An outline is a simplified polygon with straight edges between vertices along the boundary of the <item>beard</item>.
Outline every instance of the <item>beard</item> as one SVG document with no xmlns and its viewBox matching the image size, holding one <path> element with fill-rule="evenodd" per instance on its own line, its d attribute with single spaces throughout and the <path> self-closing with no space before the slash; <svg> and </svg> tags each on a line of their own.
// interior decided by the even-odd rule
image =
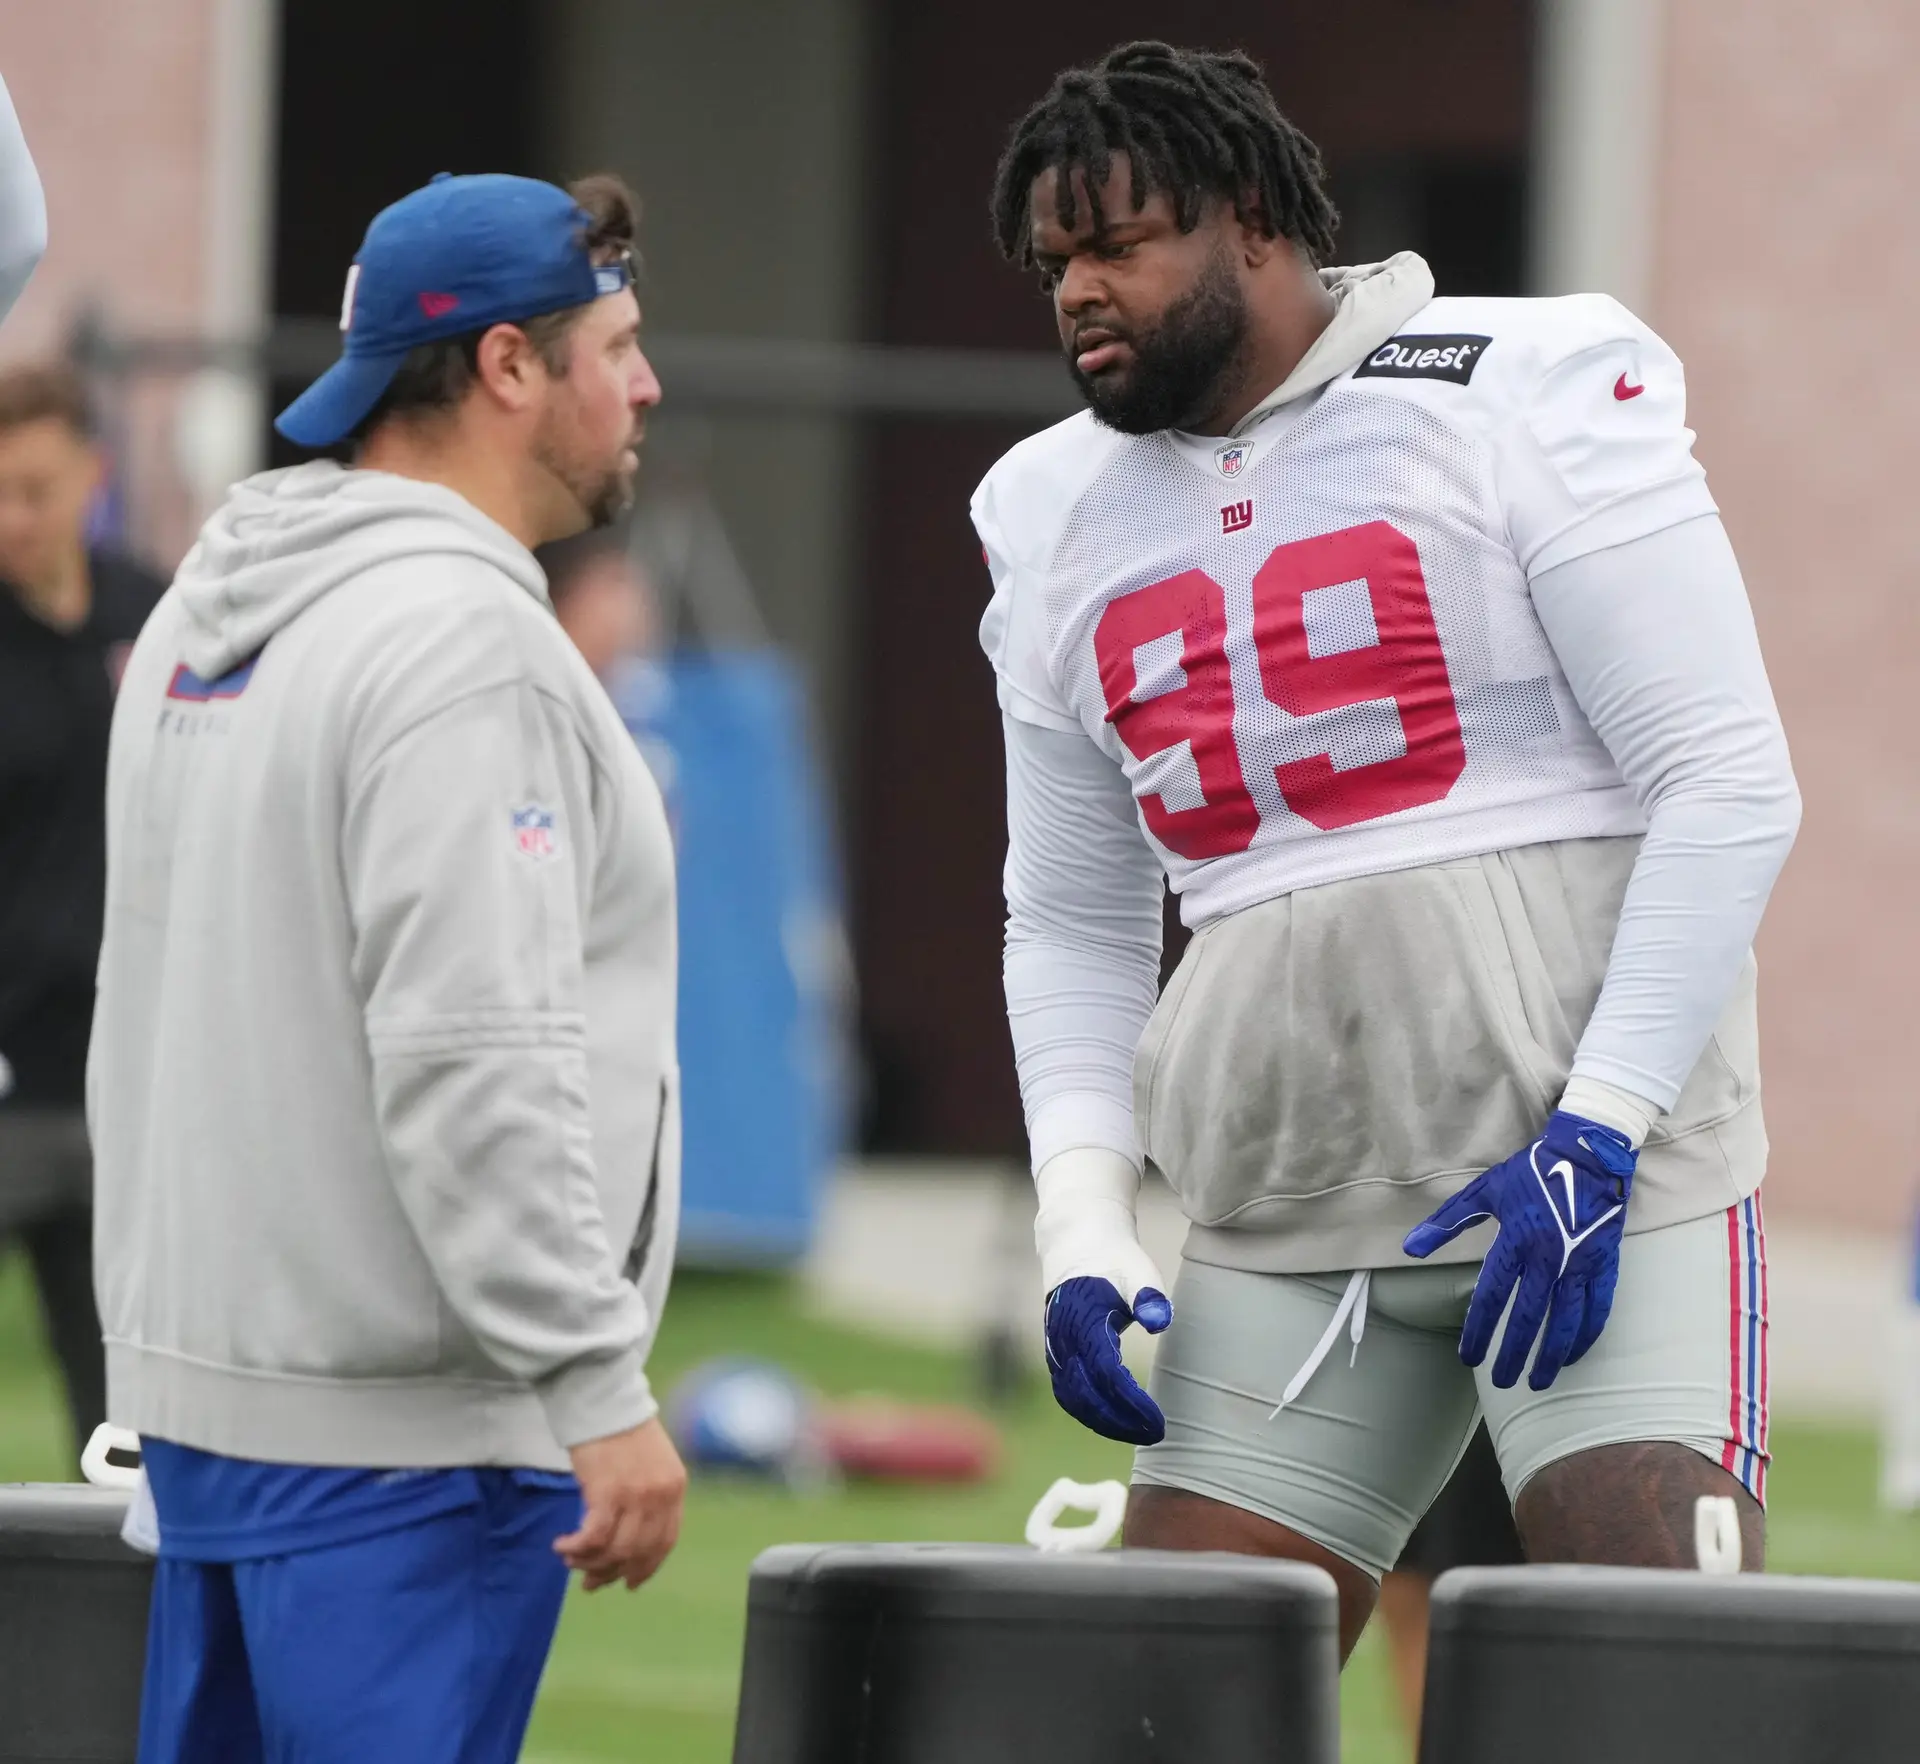
<svg viewBox="0 0 1920 1764">
<path fill-rule="evenodd" d="M 1249 325 L 1244 294 L 1226 252 L 1216 252 L 1190 290 L 1168 306 L 1152 329 L 1138 334 L 1113 333 L 1130 345 L 1132 366 L 1085 376 L 1078 368 L 1073 345 L 1068 350 L 1070 371 L 1095 419 L 1118 432 L 1136 435 L 1194 426 L 1219 404 L 1238 368 Z"/>
<path fill-rule="evenodd" d="M 635 498 L 635 475 L 622 463 L 603 473 L 585 489 L 587 493 L 581 495 L 582 505 L 588 515 L 590 526 L 597 529 L 612 525 L 632 508 Z"/>
<path fill-rule="evenodd" d="M 587 457 L 576 442 L 572 445 L 550 413 L 550 420 L 543 424 L 533 443 L 534 460 L 560 483 L 584 511 L 590 528 L 602 528 L 614 523 L 632 507 L 637 472 L 626 464 L 627 450 L 638 446 L 638 435 L 626 437 L 612 457 Z"/>
</svg>

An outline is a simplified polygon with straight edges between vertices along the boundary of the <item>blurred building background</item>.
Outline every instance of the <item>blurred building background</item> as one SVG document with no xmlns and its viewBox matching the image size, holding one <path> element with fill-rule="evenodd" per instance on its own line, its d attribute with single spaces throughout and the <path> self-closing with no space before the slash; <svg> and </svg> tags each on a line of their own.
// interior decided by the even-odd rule
<svg viewBox="0 0 1920 1764">
<path fill-rule="evenodd" d="M 1904 712 L 1918 604 L 1906 480 L 1920 391 L 1904 336 L 1905 269 L 1920 266 L 1920 125 L 1908 92 L 1920 55 L 1920 10 L 1901 0 L 1230 0 L 1199 8 L 1119 0 L 1091 15 L 1003 0 L 187 0 L 0 0 L 0 57 L 49 186 L 53 250 L 0 343 L 8 357 L 61 347 L 86 313 L 118 335 L 249 339 L 279 320 L 331 321 L 348 261 L 372 212 L 438 170 L 623 171 L 644 193 L 648 329 L 661 343 L 708 339 L 750 381 L 761 342 L 1047 351 L 1046 308 L 992 253 L 984 197 L 1003 132 L 1058 68 L 1132 34 L 1174 35 L 1251 49 L 1332 165 L 1348 260 L 1421 249 L 1446 292 L 1613 291 L 1668 335 L 1688 365 L 1700 451 L 1741 554 L 1802 776 L 1807 822 L 1762 941 L 1774 1217 L 1798 1228 L 1803 1276 L 1842 1308 L 1863 1267 L 1892 1267 L 1915 1203 L 1911 889 L 1920 865 L 1920 733 Z M 990 678 L 972 634 L 987 591 L 965 503 L 983 469 L 1041 418 L 877 414 L 810 399 L 677 400 L 671 372 L 648 471 L 711 502 L 776 640 L 800 661 L 823 737 L 851 896 L 872 1153 L 1017 1158 L 1020 1119 L 999 995 L 1001 761 Z M 265 383 L 241 355 L 227 369 L 143 371 L 108 388 L 129 527 L 168 562 L 225 480 L 268 457 L 265 411 L 293 386 Z"/>
</svg>

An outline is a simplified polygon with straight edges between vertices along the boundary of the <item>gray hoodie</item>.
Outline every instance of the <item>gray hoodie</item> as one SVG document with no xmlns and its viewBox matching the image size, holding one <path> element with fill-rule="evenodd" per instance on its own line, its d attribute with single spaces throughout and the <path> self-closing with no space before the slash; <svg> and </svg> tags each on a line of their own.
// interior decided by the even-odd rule
<svg viewBox="0 0 1920 1764">
<path fill-rule="evenodd" d="M 603 692 L 553 620 L 538 564 L 511 536 L 447 488 L 319 462 L 246 480 L 211 519 L 133 651 L 114 714 L 108 789 L 108 903 L 88 1089 L 97 1171 L 96 1270 L 114 1421 L 143 1433 L 234 1456 L 318 1465 L 566 1465 L 565 1447 L 639 1424 L 656 1411 L 643 1368 L 666 1291 L 679 1210 L 674 888 L 670 839 L 659 793 Z"/>
</svg>

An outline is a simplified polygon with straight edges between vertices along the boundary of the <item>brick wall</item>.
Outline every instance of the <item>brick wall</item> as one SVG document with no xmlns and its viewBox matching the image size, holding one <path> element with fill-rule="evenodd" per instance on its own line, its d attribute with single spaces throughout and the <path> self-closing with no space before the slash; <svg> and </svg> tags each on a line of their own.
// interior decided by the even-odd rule
<svg viewBox="0 0 1920 1764">
<path fill-rule="evenodd" d="M 214 33 L 221 0 L 57 0 L 0 0 L 0 64 L 40 171 L 50 210 L 50 250 L 0 335 L 0 361 L 36 356 L 60 350 L 79 311 L 94 305 L 116 324 L 148 330 L 196 330 L 203 320 L 207 172 Z M 153 382 L 111 402 L 116 444 L 135 464 L 131 530 L 138 545 L 170 568 L 190 536 L 193 513 L 171 467 L 177 385 Z"/>
<path fill-rule="evenodd" d="M 1906 1221 L 1920 1186 L 1920 1042 L 1914 1002 L 1920 967 L 1920 381 L 1913 317 L 1920 278 L 1920 112 L 1911 95 L 1920 56 L 1920 9 L 1910 0 L 1688 0 L 1667 10 L 1652 317 L 1686 360 L 1699 447 L 1745 568 L 1806 799 L 1805 825 L 1761 940 L 1765 1050 L 1776 1206 L 1852 1226 L 1891 1226 Z"/>
<path fill-rule="evenodd" d="M 56 6 L 4 0 L 4 72 L 46 187 L 52 221 L 49 253 L 0 338 L 0 354 L 10 359 L 58 346 L 75 303 L 99 298 L 113 311 L 157 326 L 193 324 L 199 313 L 209 38 L 216 0 L 60 0 Z"/>
</svg>

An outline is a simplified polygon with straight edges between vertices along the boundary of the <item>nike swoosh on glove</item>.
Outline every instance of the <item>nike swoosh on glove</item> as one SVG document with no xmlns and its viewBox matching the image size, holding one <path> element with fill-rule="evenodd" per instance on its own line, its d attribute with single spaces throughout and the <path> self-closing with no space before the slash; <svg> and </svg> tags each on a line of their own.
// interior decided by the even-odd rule
<svg viewBox="0 0 1920 1764">
<path fill-rule="evenodd" d="M 1475 1179 L 1407 1235 L 1403 1246 L 1407 1255 L 1422 1259 L 1483 1219 L 1497 1220 L 1498 1234 L 1479 1271 L 1460 1340 L 1460 1357 L 1469 1367 L 1482 1364 L 1509 1298 L 1518 1289 L 1491 1379 L 1499 1389 L 1513 1387 L 1537 1335 L 1541 1343 L 1528 1379 L 1532 1390 L 1546 1390 L 1564 1366 L 1578 1361 L 1601 1335 L 1610 1314 L 1636 1154 L 1623 1134 L 1564 1110 L 1554 1111 L 1538 1141 Z"/>
<path fill-rule="evenodd" d="M 1044 1323 L 1046 1351 L 1054 1395 L 1061 1408 L 1091 1430 L 1113 1440 L 1137 1446 L 1158 1444 L 1165 1436 L 1164 1415 L 1122 1362 L 1119 1332 L 1135 1321 L 1151 1334 L 1161 1333 L 1172 1320 L 1172 1305 L 1165 1295 L 1153 1287 L 1141 1288 L 1130 1308 L 1110 1279 L 1080 1275 L 1063 1282 L 1048 1295 Z"/>
</svg>

